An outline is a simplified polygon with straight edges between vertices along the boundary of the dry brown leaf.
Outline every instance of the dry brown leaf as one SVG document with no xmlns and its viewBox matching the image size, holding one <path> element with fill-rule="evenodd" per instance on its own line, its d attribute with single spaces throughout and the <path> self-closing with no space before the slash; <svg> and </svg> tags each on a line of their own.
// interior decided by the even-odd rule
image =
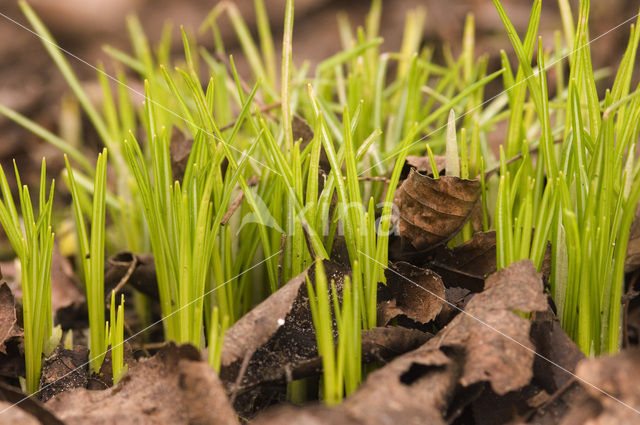
<svg viewBox="0 0 640 425">
<path fill-rule="evenodd" d="M 427 265 L 441 276 L 446 287 L 459 287 L 468 289 L 473 292 L 481 292 L 484 286 L 484 281 L 487 276 L 496 271 L 496 244 L 495 231 L 475 233 L 471 239 L 451 249 L 447 248 L 437 250 Z"/>
<path fill-rule="evenodd" d="M 445 176 L 436 179 L 423 175 L 412 169 L 408 177 L 399 188 L 396 195 L 396 200 L 399 210 L 399 233 L 403 240 L 419 251 L 431 249 L 447 241 L 455 235 L 469 219 L 480 196 L 480 182 L 476 180 L 466 180 L 455 177 Z"/>
<path fill-rule="evenodd" d="M 41 425 L 41 422 L 37 418 L 25 411 L 17 407 L 12 406 L 12 404 L 5 401 L 0 401 L 0 411 L 5 411 L 2 413 L 0 413 L 0 422 L 4 424 L 36 425 Z"/>
<path fill-rule="evenodd" d="M 370 374 L 360 388 L 340 405 L 333 409 L 315 407 L 308 409 L 284 407 L 258 417 L 254 423 L 261 425 L 299 425 L 337 423 L 374 425 L 399 424 L 448 424 L 484 390 L 483 382 L 489 382 L 495 393 L 500 395 L 525 387 L 531 378 L 533 365 L 533 353 L 513 342 L 512 338 L 530 348 L 529 333 L 529 322 L 511 310 L 534 311 L 546 308 L 546 299 L 542 292 L 542 283 L 531 261 L 521 261 L 488 278 L 485 292 L 475 295 L 466 308 L 481 322 L 466 315 L 458 315 L 449 326 L 416 350 L 400 356 L 382 368 Z M 467 390 L 473 393 L 468 397 L 460 397 Z"/>
<path fill-rule="evenodd" d="M 589 419 L 588 423 L 594 425 L 617 425 L 636 424 L 640 423 L 640 349 L 636 348 L 624 351 L 616 355 L 584 360 L 579 363 L 576 369 L 576 375 L 585 381 L 581 383 L 592 399 L 600 406 L 600 410 Z M 576 423 L 572 416 L 580 415 L 580 406 L 575 406 L 561 423 L 565 425 Z"/>
<path fill-rule="evenodd" d="M 429 157 L 427 156 L 418 156 L 409 155 L 406 158 L 401 175 L 401 181 L 407 178 L 411 169 L 414 169 L 420 173 L 426 175 L 432 175 L 432 169 Z M 444 175 L 446 163 L 446 156 L 435 155 L 434 157 L 439 174 Z"/>
<path fill-rule="evenodd" d="M 185 424 L 222 425 L 237 425 L 238 421 L 219 379 L 208 364 L 200 360 L 199 352 L 193 347 L 170 344 L 151 358 L 141 361 L 126 374 L 118 385 L 102 392 L 83 389 L 77 389 L 59 394 L 46 403 L 46 406 L 68 425 L 93 423 L 92 424 L 114 425 L 127 423 L 180 425 Z"/>
<path fill-rule="evenodd" d="M 11 290 L 7 284 L 3 282 L 0 285 L 0 353 L 7 354 L 5 342 L 14 337 L 18 337 L 23 335 L 22 329 L 18 326 L 17 321 L 15 305 L 15 301 Z"/>
<path fill-rule="evenodd" d="M 427 323 L 436 318 L 442 309 L 445 297 L 445 288 L 440 277 L 430 270 L 417 267 L 405 262 L 392 263 L 386 272 L 388 289 L 393 299 L 379 304 L 379 314 L 382 325 L 386 325 L 390 320 L 399 315 L 405 315 L 416 322 Z"/>
<path fill-rule="evenodd" d="M 24 411 L 33 417 L 37 418 L 37 424 L 44 425 L 66 425 L 59 419 L 35 397 L 28 397 L 22 392 L 16 388 L 8 385 L 1 381 L 0 382 L 0 412 L 0 423 L 17 424 L 23 425 L 23 422 L 18 420 L 12 421 L 12 418 L 19 418 L 22 416 L 17 411 Z M 5 408 L 11 406 L 8 410 Z"/>
<path fill-rule="evenodd" d="M 545 310 L 548 306 L 543 290 L 542 280 L 531 261 L 522 260 L 486 278 L 484 291 L 474 296 L 467 305 L 466 314 L 457 315 L 442 332 L 442 345 L 462 346 L 466 348 L 467 354 L 461 383 L 466 386 L 479 382 L 488 381 L 496 394 L 501 395 L 524 386 L 529 382 L 533 374 L 534 347 L 529 336 L 531 322 L 513 311 L 529 312 Z"/>
</svg>

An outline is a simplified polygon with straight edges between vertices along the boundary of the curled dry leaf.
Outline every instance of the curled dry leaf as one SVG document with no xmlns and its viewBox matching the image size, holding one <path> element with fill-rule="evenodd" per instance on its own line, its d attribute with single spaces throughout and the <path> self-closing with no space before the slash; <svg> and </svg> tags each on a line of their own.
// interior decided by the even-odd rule
<svg viewBox="0 0 640 425">
<path fill-rule="evenodd" d="M 12 292 L 7 283 L 3 282 L 0 285 L 0 353 L 7 354 L 6 347 L 6 342 L 13 337 L 19 337 L 23 335 L 22 329 L 18 326 L 16 313 L 15 302 Z"/>
<path fill-rule="evenodd" d="M 412 169 L 408 177 L 399 188 L 396 195 L 396 200 L 399 210 L 399 233 L 403 240 L 417 250 L 428 250 L 446 242 L 458 232 L 471 216 L 480 195 L 480 182 L 476 180 L 466 180 L 455 177 L 445 176 L 436 179 L 423 175 Z"/>
<path fill-rule="evenodd" d="M 4 401 L 0 401 L 0 422 L 8 424 L 35 425 L 41 425 L 41 422 L 35 417 L 29 413 L 23 410 L 18 407 L 14 407 L 11 403 Z"/>
<path fill-rule="evenodd" d="M 209 365 L 201 361 L 199 353 L 194 347 L 169 344 L 153 357 L 140 362 L 128 372 L 117 386 L 105 391 L 92 391 L 84 389 L 77 389 L 59 394 L 47 402 L 46 406 L 68 425 L 92 423 L 97 424 L 117 424 L 128 423 L 237 425 L 238 421 L 219 379 Z"/>
<path fill-rule="evenodd" d="M 412 168 L 420 173 L 426 175 L 432 175 L 432 169 L 429 157 L 427 156 L 416 156 L 410 155 L 406 157 L 401 174 L 401 180 L 407 179 Z M 446 163 L 446 156 L 435 155 L 434 157 L 439 174 L 444 174 Z"/>
<path fill-rule="evenodd" d="M 532 323 L 531 336 L 537 351 L 543 358 L 536 356 L 534 363 L 534 380 L 549 393 L 554 393 L 569 383 L 574 378 L 567 371 L 574 373 L 578 363 L 586 357 L 563 329 L 553 313 L 549 310 L 544 312 L 536 313 Z"/>
<path fill-rule="evenodd" d="M 445 297 L 445 288 L 440 277 L 430 270 L 417 267 L 405 262 L 392 263 L 386 272 L 388 291 L 393 299 L 379 303 L 379 318 L 381 323 L 385 325 L 391 320 L 399 315 L 405 315 L 410 319 L 422 323 L 427 323 L 435 319 L 442 309 Z"/>
</svg>

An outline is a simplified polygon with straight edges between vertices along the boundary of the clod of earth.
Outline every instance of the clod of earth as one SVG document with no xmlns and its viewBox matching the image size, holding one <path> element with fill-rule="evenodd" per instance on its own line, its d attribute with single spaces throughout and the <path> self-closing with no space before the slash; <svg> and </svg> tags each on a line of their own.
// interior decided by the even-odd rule
<svg viewBox="0 0 640 425">
<path fill-rule="evenodd" d="M 480 196 L 480 180 L 467 180 L 449 176 L 443 176 L 438 179 L 423 175 L 412 169 L 408 177 L 397 190 L 396 199 L 400 213 L 399 222 L 399 232 L 405 245 L 409 245 L 416 250 L 427 250 L 432 249 L 446 242 L 454 236 L 470 218 Z"/>
<path fill-rule="evenodd" d="M 37 396 L 41 401 L 45 402 L 57 394 L 66 391 L 76 388 L 86 388 L 88 383 L 89 374 L 88 367 L 88 359 L 89 351 L 86 346 L 77 346 L 72 350 L 65 349 L 60 345 L 43 361 L 40 383 L 40 391 Z"/>
</svg>

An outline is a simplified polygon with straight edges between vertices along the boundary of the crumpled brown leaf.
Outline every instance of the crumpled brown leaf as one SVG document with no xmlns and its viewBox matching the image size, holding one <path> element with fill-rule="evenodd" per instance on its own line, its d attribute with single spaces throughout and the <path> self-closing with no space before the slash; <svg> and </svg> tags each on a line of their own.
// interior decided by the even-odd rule
<svg viewBox="0 0 640 425">
<path fill-rule="evenodd" d="M 529 312 L 545 310 L 548 305 L 543 290 L 543 283 L 532 262 L 527 259 L 512 264 L 508 267 L 493 274 L 486 279 L 484 291 L 474 296 L 468 304 L 464 314 L 457 315 L 449 325 L 442 330 L 442 345 L 457 345 L 465 347 L 467 355 L 461 382 L 465 387 L 477 382 L 489 381 L 495 394 L 502 395 L 522 387 L 528 383 L 533 375 L 534 347 L 529 336 L 531 322 L 513 311 Z"/>
<path fill-rule="evenodd" d="M 594 425 L 617 425 L 636 424 L 640 423 L 640 349 L 634 348 L 620 353 L 616 355 L 584 360 L 579 363 L 576 369 L 577 376 L 582 379 L 581 385 L 600 409 L 595 409 L 593 416 L 589 418 L 587 423 Z M 561 423 L 567 425 L 576 423 L 574 417 L 581 414 L 580 410 L 581 406 L 574 406 Z"/>
<path fill-rule="evenodd" d="M 412 168 L 424 175 L 432 175 L 432 170 L 430 160 L 428 156 L 416 156 L 410 155 L 406 157 L 401 174 L 401 181 L 407 178 Z M 439 174 L 444 174 L 446 163 L 446 156 L 435 155 L 434 157 Z"/>
<path fill-rule="evenodd" d="M 30 416 L 26 416 L 29 421 L 31 417 L 37 418 L 37 424 L 46 425 L 66 425 L 59 419 L 35 397 L 28 397 L 21 391 L 0 381 L 0 412 L 0 423 L 17 424 L 28 424 L 32 422 L 23 422 L 17 418 L 26 417 L 22 415 L 17 411 L 27 412 Z"/>
<path fill-rule="evenodd" d="M 379 322 L 383 325 L 388 324 L 390 320 L 400 315 L 405 315 L 410 319 L 422 323 L 427 323 L 435 319 L 442 309 L 445 297 L 445 288 L 439 275 L 430 270 L 417 267 L 405 262 L 392 263 L 386 272 L 387 282 L 387 289 L 393 299 L 379 303 Z M 408 280 L 400 276 L 408 278 Z"/>
<path fill-rule="evenodd" d="M 396 200 L 399 210 L 399 233 L 403 240 L 417 250 L 428 250 L 446 242 L 454 236 L 470 218 L 480 195 L 480 182 L 476 180 L 466 180 L 449 176 L 442 176 L 438 179 L 423 175 L 412 169 L 409 175 L 396 192 Z"/>
<path fill-rule="evenodd" d="M 0 285 L 0 353 L 7 354 L 5 342 L 14 337 L 19 337 L 23 335 L 23 330 L 18 326 L 17 321 L 15 305 L 15 301 L 12 292 L 7 283 L 3 282 Z"/>
<path fill-rule="evenodd" d="M 238 421 L 219 379 L 211 367 L 201 360 L 198 350 L 191 346 L 178 346 L 170 344 L 149 359 L 143 360 L 130 369 L 117 386 L 103 391 L 94 391 L 83 389 L 77 389 L 59 394 L 47 402 L 46 406 L 68 425 L 93 423 L 106 425 L 128 423 L 149 424 L 186 424 L 237 425 Z"/>
</svg>

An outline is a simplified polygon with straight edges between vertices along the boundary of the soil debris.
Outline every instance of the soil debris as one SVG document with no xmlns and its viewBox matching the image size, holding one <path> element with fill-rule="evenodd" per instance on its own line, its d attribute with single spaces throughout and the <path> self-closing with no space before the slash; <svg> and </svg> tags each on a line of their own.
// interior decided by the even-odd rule
<svg viewBox="0 0 640 425">
<path fill-rule="evenodd" d="M 86 346 L 75 346 L 73 350 L 65 349 L 60 345 L 44 360 L 40 380 L 40 391 L 37 396 L 41 401 L 45 402 L 57 394 L 76 388 L 86 388 L 88 383 L 88 359 L 89 351 Z"/>
</svg>

